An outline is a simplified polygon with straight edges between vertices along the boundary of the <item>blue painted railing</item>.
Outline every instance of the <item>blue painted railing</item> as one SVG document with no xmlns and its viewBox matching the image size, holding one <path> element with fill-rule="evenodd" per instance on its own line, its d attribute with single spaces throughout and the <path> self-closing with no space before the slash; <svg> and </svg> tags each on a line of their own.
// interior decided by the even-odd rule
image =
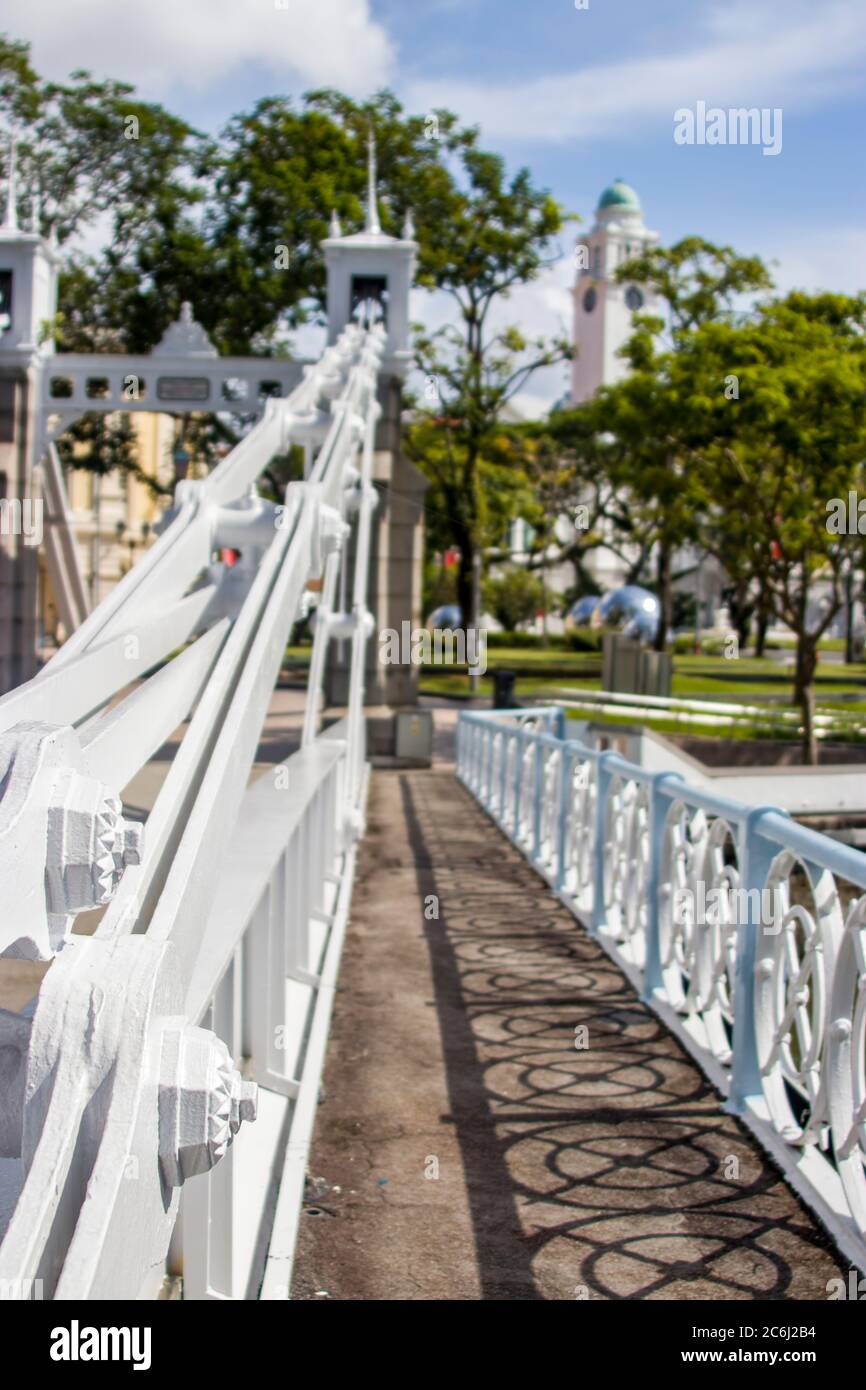
<svg viewBox="0 0 866 1390">
<path fill-rule="evenodd" d="M 623 969 L 639 993 L 677 1035 L 745 1123 L 777 1160 L 791 1183 L 822 1219 L 846 1255 L 866 1270 L 866 896 L 866 855 L 800 825 L 775 806 L 750 807 L 688 783 L 677 773 L 648 771 L 622 757 L 567 737 L 563 710 L 541 707 L 459 715 L 457 769 L 462 782 L 566 905 Z"/>
</svg>

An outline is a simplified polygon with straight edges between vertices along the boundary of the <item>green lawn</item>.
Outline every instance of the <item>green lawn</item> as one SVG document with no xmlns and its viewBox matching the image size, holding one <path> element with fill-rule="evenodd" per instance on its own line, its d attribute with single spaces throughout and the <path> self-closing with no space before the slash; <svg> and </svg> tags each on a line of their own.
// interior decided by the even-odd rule
<svg viewBox="0 0 866 1390">
<path fill-rule="evenodd" d="M 723 702 L 762 705 L 770 712 L 776 707 L 790 707 L 794 664 L 789 660 L 678 655 L 674 657 L 673 695 L 685 698 L 717 699 Z M 559 648 L 496 648 L 488 649 L 488 671 L 480 681 L 477 693 L 484 699 L 492 699 L 493 687 L 492 674 L 497 668 L 515 670 L 517 698 L 556 699 L 556 691 L 568 686 L 594 692 L 601 690 L 601 660 L 599 654 L 565 651 Z M 818 710 L 838 710 L 866 715 L 866 663 L 848 665 L 821 661 L 816 677 Z M 467 668 L 432 666 L 422 668 L 420 688 L 422 694 L 458 697 L 471 695 Z M 663 733 L 677 731 L 741 738 L 765 735 L 771 731 L 763 721 L 736 729 L 709 721 L 705 724 L 686 724 L 668 716 L 641 721 Z M 299 673 L 308 667 L 311 649 L 308 645 L 286 649 L 286 671 Z M 625 710 L 621 715 L 589 714 L 595 721 L 616 723 L 638 722 Z"/>
<path fill-rule="evenodd" d="M 775 708 L 789 708 L 793 689 L 793 663 L 776 660 L 747 658 L 733 660 L 690 655 L 674 657 L 673 695 L 683 698 L 715 699 L 723 702 L 765 706 L 770 715 Z M 516 691 L 518 698 L 556 699 L 556 690 L 571 686 L 594 692 L 601 689 L 600 661 L 593 655 L 574 653 L 496 649 L 488 652 L 488 672 L 480 684 L 480 694 L 492 696 L 491 673 L 497 666 L 517 670 Z M 818 710 L 837 710 L 866 715 L 866 664 L 845 665 L 823 662 L 819 665 L 816 684 Z M 736 738 L 785 735 L 759 718 L 746 727 L 720 726 L 710 719 L 706 724 L 684 723 L 668 716 L 641 721 L 661 732 L 687 732 Z M 426 667 L 421 678 L 422 693 L 458 696 L 469 694 L 468 676 L 462 672 Z M 621 715 L 588 713 L 592 719 L 612 723 L 635 722 L 634 716 L 624 711 Z M 860 698 L 845 699 L 846 694 Z"/>
</svg>

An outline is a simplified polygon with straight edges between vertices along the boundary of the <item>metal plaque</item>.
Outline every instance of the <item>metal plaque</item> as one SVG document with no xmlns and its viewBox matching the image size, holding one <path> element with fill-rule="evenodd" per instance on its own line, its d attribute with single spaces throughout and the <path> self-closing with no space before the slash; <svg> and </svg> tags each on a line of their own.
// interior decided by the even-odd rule
<svg viewBox="0 0 866 1390">
<path fill-rule="evenodd" d="M 158 399 L 169 401 L 204 401 L 209 399 L 210 393 L 210 381 L 206 378 L 190 377 L 164 376 L 158 378 L 156 392 Z"/>
</svg>

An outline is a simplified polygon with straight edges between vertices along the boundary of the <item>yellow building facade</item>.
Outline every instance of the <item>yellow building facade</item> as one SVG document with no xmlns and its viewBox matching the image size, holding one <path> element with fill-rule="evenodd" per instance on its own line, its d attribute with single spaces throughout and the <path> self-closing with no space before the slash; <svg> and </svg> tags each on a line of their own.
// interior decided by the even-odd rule
<svg viewBox="0 0 866 1390">
<path fill-rule="evenodd" d="M 155 539 L 154 526 L 172 498 L 155 496 L 141 479 L 118 470 L 102 476 L 85 469 L 65 469 L 69 512 L 76 543 L 80 568 L 91 609 L 101 602 Z M 174 479 L 173 449 L 175 433 L 172 415 L 143 412 L 129 415 L 136 438 L 138 464 L 144 474 L 169 487 Z M 42 645 L 49 650 L 65 637 L 44 555 L 40 550 L 40 620 Z"/>
</svg>

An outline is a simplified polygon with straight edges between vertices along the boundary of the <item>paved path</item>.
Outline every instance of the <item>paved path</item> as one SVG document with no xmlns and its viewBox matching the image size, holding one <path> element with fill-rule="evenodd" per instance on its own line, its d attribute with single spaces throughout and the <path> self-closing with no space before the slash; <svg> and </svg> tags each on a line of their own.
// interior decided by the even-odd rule
<svg viewBox="0 0 866 1390">
<path fill-rule="evenodd" d="M 676 1042 L 637 998 L 623 977 L 489 821 L 446 767 L 425 771 L 373 773 L 367 837 L 363 844 L 314 1144 L 295 1277 L 295 1298 L 384 1299 L 822 1299 L 841 1265 L 825 1236 Z M 588 1050 L 573 1047 L 577 1026 L 588 1027 Z"/>
</svg>

